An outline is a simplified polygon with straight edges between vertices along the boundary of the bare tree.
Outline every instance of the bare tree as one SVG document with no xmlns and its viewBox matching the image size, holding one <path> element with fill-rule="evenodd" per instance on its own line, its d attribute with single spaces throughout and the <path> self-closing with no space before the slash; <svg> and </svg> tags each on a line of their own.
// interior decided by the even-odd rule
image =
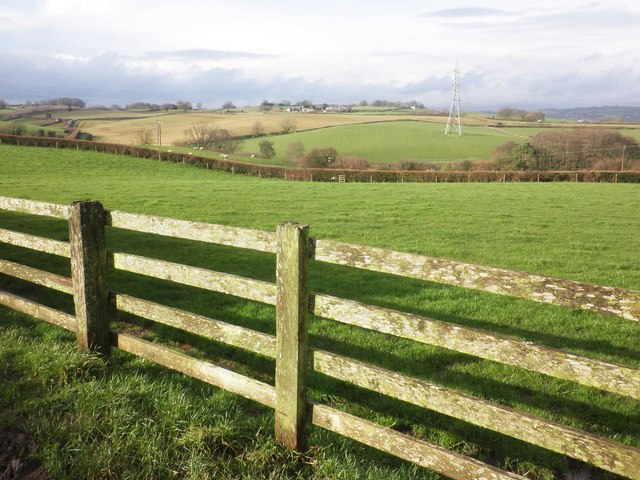
<svg viewBox="0 0 640 480">
<path fill-rule="evenodd" d="M 265 131 L 263 124 L 258 120 L 256 120 L 253 125 L 252 128 L 252 134 L 257 137 L 264 135 Z"/>
<path fill-rule="evenodd" d="M 286 134 L 291 133 L 296 131 L 297 125 L 296 120 L 290 117 L 287 117 L 280 122 L 280 126 L 283 134 Z"/>
<path fill-rule="evenodd" d="M 192 105 L 190 101 L 180 100 L 179 100 L 175 102 L 177 109 L 185 111 L 193 109 Z"/>
<path fill-rule="evenodd" d="M 135 132 L 134 139 L 134 143 L 140 145 L 151 145 L 154 140 L 154 135 L 152 129 L 142 129 Z"/>
<path fill-rule="evenodd" d="M 202 121 L 200 122 L 192 123 L 190 127 L 184 131 L 186 139 L 186 143 L 196 148 L 203 148 L 211 146 L 214 142 L 216 138 L 218 128 L 216 126 L 213 122 L 208 122 Z"/>
<path fill-rule="evenodd" d="M 234 153 L 241 148 L 243 142 L 238 139 L 233 137 L 229 131 L 225 129 L 216 129 L 212 138 L 212 145 L 214 149 L 224 153 Z"/>
</svg>

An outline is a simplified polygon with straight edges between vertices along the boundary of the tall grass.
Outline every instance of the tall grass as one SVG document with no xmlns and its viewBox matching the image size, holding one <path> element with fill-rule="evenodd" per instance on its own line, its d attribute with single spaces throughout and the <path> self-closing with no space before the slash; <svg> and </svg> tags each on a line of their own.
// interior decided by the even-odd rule
<svg viewBox="0 0 640 480">
<path fill-rule="evenodd" d="M 639 191 L 634 185 L 588 184 L 310 184 L 248 178 L 176 165 L 86 152 L 67 152 L 0 146 L 0 191 L 4 195 L 66 203 L 76 199 L 97 198 L 110 208 L 270 230 L 287 218 L 309 223 L 314 236 L 501 266 L 636 289 L 640 286 Z M 1 402 L 27 418 L 27 427 L 42 446 L 42 458 L 57 478 L 100 478 L 98 471 L 109 472 L 110 478 L 154 478 L 434 478 L 438 476 L 315 428 L 311 430 L 311 452 L 301 456 L 283 450 L 272 442 L 272 413 L 252 403 L 118 352 L 108 368 L 93 358 L 75 354 L 67 333 L 2 309 L 1 361 L 10 362 Z M 312 346 L 350 356 L 640 447 L 639 402 L 460 354 L 314 318 L 310 328 Z M 610 317 L 396 277 L 311 262 L 311 286 L 313 290 L 462 324 L 636 367 L 640 366 L 640 336 L 635 323 Z M 313 398 L 503 467 L 537 478 L 548 478 L 569 471 L 575 465 L 559 455 L 317 375 L 311 375 L 311 394 Z M 276 264 L 272 255 L 108 229 L 110 248 L 272 281 Z M 120 272 L 110 272 L 109 288 L 274 334 L 274 308 Z M 265 381 L 273 383 L 274 361 L 122 314 L 114 325 Z M 0 212 L 0 227 L 66 239 L 65 222 Z M 68 262 L 2 245 L 2 257 L 68 275 Z M 0 287 L 43 299 L 47 304 L 71 311 L 70 299 L 2 276 Z M 614 478 L 596 471 L 595 478 Z M 86 451 L 96 452 L 92 461 Z"/>
</svg>

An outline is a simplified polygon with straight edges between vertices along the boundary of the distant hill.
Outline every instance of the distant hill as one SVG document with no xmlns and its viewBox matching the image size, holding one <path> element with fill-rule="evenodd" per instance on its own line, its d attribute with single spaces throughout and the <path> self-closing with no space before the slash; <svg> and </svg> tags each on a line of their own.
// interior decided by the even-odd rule
<svg viewBox="0 0 640 480">
<path fill-rule="evenodd" d="M 611 120 L 618 118 L 625 122 L 640 122 L 640 107 L 612 106 L 602 106 L 598 107 L 560 108 L 551 108 L 542 110 L 547 118 L 566 120 L 585 121 L 597 121 L 602 119 Z"/>
</svg>

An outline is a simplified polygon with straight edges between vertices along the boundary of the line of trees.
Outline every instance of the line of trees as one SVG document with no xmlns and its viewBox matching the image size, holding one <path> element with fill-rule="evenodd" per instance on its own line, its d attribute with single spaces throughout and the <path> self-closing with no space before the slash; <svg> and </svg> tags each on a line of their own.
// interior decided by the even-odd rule
<svg viewBox="0 0 640 480">
<path fill-rule="evenodd" d="M 640 144 L 632 137 L 624 136 L 617 131 L 606 129 L 576 128 L 569 130 L 551 131 L 538 134 L 523 144 L 509 142 L 497 148 L 492 155 L 493 166 L 498 169 L 505 170 L 568 170 L 591 169 L 603 170 L 629 168 L 635 165 L 640 166 Z"/>
<path fill-rule="evenodd" d="M 189 146 L 200 149 L 209 148 L 224 153 L 233 153 L 237 151 L 241 148 L 243 141 L 232 136 L 228 130 L 220 128 L 213 122 L 207 122 L 204 121 L 192 123 L 190 127 L 184 131 L 185 138 L 181 145 Z"/>
<path fill-rule="evenodd" d="M 395 101 L 391 101 L 384 99 L 377 99 L 370 102 L 366 100 L 362 100 L 358 105 L 365 107 L 367 106 L 380 107 L 411 108 L 422 109 L 426 108 L 424 104 L 416 100 L 404 101 L 405 102 Z"/>
<path fill-rule="evenodd" d="M 500 119 L 515 120 L 525 121 L 530 122 L 541 122 L 545 120 L 545 116 L 543 112 L 539 111 L 528 111 L 523 109 L 519 109 L 508 106 L 506 106 L 499 109 L 496 114 L 496 117 Z"/>
<path fill-rule="evenodd" d="M 158 104 L 146 102 L 139 101 L 130 103 L 125 106 L 125 109 L 138 110 L 148 110 L 153 111 L 164 110 L 168 111 L 173 110 L 179 110 L 186 111 L 194 109 L 190 101 L 183 100 L 179 100 L 174 103 L 170 103 Z M 116 104 L 115 109 L 120 109 Z"/>
</svg>

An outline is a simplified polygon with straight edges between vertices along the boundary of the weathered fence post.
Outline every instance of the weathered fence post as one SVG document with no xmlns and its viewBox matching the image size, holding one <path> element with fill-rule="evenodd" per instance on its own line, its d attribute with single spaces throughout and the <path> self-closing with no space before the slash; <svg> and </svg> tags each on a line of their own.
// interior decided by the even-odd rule
<svg viewBox="0 0 640 480">
<path fill-rule="evenodd" d="M 77 339 L 79 351 L 92 351 L 106 355 L 110 354 L 110 333 L 109 324 L 108 293 L 106 281 L 107 269 L 107 255 L 105 242 L 104 213 L 102 205 L 98 202 L 74 202 L 70 209 L 69 228 L 73 293 L 77 323 Z"/>
<path fill-rule="evenodd" d="M 277 258 L 276 273 L 277 281 L 276 330 L 277 341 L 275 386 L 276 390 L 275 433 L 276 440 L 288 448 L 300 451 L 305 448 L 306 440 L 305 432 L 307 395 L 308 327 L 307 323 L 309 304 L 309 294 L 307 281 L 309 249 L 308 226 L 287 222 L 277 226 Z"/>
</svg>

